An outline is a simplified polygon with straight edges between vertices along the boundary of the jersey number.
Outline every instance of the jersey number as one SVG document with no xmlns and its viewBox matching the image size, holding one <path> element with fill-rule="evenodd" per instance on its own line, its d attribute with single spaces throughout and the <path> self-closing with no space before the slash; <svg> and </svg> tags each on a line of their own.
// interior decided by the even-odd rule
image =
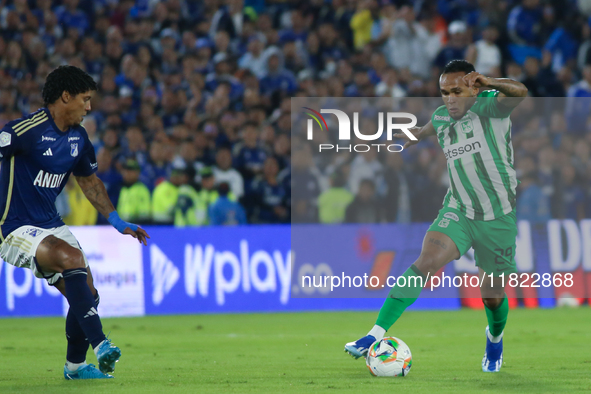
<svg viewBox="0 0 591 394">
<path fill-rule="evenodd" d="M 496 252 L 495 263 L 498 264 L 506 264 L 507 260 L 510 262 L 513 255 L 513 247 L 509 247 L 505 249 L 499 248 L 495 248 L 494 251 Z"/>
</svg>

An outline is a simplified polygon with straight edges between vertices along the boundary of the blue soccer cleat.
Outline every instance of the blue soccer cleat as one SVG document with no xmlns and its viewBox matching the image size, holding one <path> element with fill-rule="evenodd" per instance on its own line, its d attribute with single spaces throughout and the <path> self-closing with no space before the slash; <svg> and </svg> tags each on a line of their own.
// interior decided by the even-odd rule
<svg viewBox="0 0 591 394">
<path fill-rule="evenodd" d="M 111 342 L 109 339 L 105 339 L 98 347 L 98 349 L 96 353 L 100 371 L 106 373 L 113 372 L 115 368 L 115 364 L 121 356 L 121 350 L 117 347 L 111 344 Z"/>
<path fill-rule="evenodd" d="M 497 343 L 492 343 L 489 338 L 489 328 L 487 325 L 486 330 L 486 334 L 487 340 L 485 352 L 482 362 L 482 368 L 483 372 L 499 372 L 501 368 L 503 359 L 503 343 L 502 339 Z"/>
<path fill-rule="evenodd" d="M 79 367 L 76 371 L 72 372 L 64 365 L 64 378 L 67 380 L 96 379 L 108 379 L 115 378 L 111 375 L 105 374 L 101 372 L 92 364 L 86 364 L 86 365 Z"/>
<path fill-rule="evenodd" d="M 371 345 L 376 341 L 375 337 L 371 335 L 367 335 L 358 340 L 354 342 L 346 343 L 344 351 L 352 356 L 356 359 L 362 357 L 366 357 L 366 356 Z"/>
</svg>

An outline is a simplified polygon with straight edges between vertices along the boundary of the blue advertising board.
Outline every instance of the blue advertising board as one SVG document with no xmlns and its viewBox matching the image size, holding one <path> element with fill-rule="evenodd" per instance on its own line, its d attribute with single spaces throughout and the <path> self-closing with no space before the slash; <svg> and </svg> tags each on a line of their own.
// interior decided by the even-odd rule
<svg viewBox="0 0 591 394">
<path fill-rule="evenodd" d="M 304 225 L 184 228 L 148 227 L 151 238 L 147 247 L 141 246 L 130 237 L 120 235 L 111 227 L 81 227 L 72 229 L 87 255 L 101 298 L 101 316 L 114 316 L 240 312 L 273 312 L 351 310 L 378 311 L 389 289 L 369 289 L 365 286 L 352 289 L 317 288 L 304 290 L 296 280 L 302 272 L 317 274 L 346 274 L 352 276 L 374 271 L 380 267 L 390 275 L 400 275 L 418 257 L 426 224 L 392 225 L 344 225 L 334 226 Z M 575 287 L 542 287 L 525 296 L 549 299 L 560 296 L 590 297 L 591 277 L 591 221 L 555 220 L 532 226 L 527 222 L 519 222 L 516 260 L 520 272 L 573 273 Z M 32 275 L 30 271 L 0 262 L 0 316 L 57 316 L 66 314 L 67 305 L 57 290 Z M 457 309 L 460 304 L 458 290 L 454 288 L 438 289 L 437 296 L 423 297 L 412 305 L 411 309 Z M 473 258 L 470 252 L 445 268 L 450 275 L 461 272 L 475 273 Z"/>
</svg>

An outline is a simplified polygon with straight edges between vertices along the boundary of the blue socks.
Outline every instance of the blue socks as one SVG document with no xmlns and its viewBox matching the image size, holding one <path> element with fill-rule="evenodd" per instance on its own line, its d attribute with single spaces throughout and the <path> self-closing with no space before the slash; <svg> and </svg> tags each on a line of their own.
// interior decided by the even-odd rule
<svg viewBox="0 0 591 394">
<path fill-rule="evenodd" d="M 95 300 L 87 283 L 87 272 L 86 268 L 77 268 L 63 271 L 62 275 L 64 280 L 66 297 L 70 306 L 68 315 L 72 314 L 75 318 L 88 341 L 93 348 L 97 346 L 106 338 L 102 330 L 102 325 L 96 307 Z M 77 361 L 68 359 L 71 363 Z"/>
<path fill-rule="evenodd" d="M 66 335 L 68 343 L 67 348 L 67 354 L 66 359 L 68 362 L 76 364 L 85 362 L 89 343 L 82 329 L 70 307 L 66 319 Z M 95 307 L 98 308 L 100 297 L 97 291 L 95 298 Z"/>
</svg>

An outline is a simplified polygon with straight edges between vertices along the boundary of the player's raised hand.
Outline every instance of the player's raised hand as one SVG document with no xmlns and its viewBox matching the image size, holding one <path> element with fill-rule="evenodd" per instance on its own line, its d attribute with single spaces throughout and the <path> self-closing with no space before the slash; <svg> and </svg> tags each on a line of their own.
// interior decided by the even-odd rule
<svg viewBox="0 0 591 394">
<path fill-rule="evenodd" d="M 397 133 L 392 135 L 393 138 L 397 138 L 405 140 L 406 142 L 403 147 L 403 149 L 405 149 L 416 144 L 421 140 L 418 136 L 416 140 L 412 140 L 407 134 L 403 133 Z M 413 127 L 408 129 L 412 134 L 416 136 L 417 134 L 421 129 L 421 127 Z"/>
<path fill-rule="evenodd" d="M 491 79 L 491 78 L 485 76 L 477 72 L 473 71 L 468 74 L 466 74 L 463 78 L 464 81 L 469 88 L 477 88 L 489 86 Z"/>
<path fill-rule="evenodd" d="M 108 217 L 108 221 L 122 234 L 127 234 L 131 235 L 135 238 L 141 243 L 147 246 L 147 242 L 146 238 L 150 238 L 146 231 L 139 226 L 135 224 L 127 222 L 121 219 L 115 210 L 110 213 Z"/>
<path fill-rule="evenodd" d="M 135 231 L 128 227 L 124 228 L 123 234 L 128 234 L 132 236 L 137 239 L 141 243 L 142 243 L 147 246 L 147 238 L 149 239 L 150 237 L 144 229 L 138 226 L 136 230 Z"/>
</svg>

